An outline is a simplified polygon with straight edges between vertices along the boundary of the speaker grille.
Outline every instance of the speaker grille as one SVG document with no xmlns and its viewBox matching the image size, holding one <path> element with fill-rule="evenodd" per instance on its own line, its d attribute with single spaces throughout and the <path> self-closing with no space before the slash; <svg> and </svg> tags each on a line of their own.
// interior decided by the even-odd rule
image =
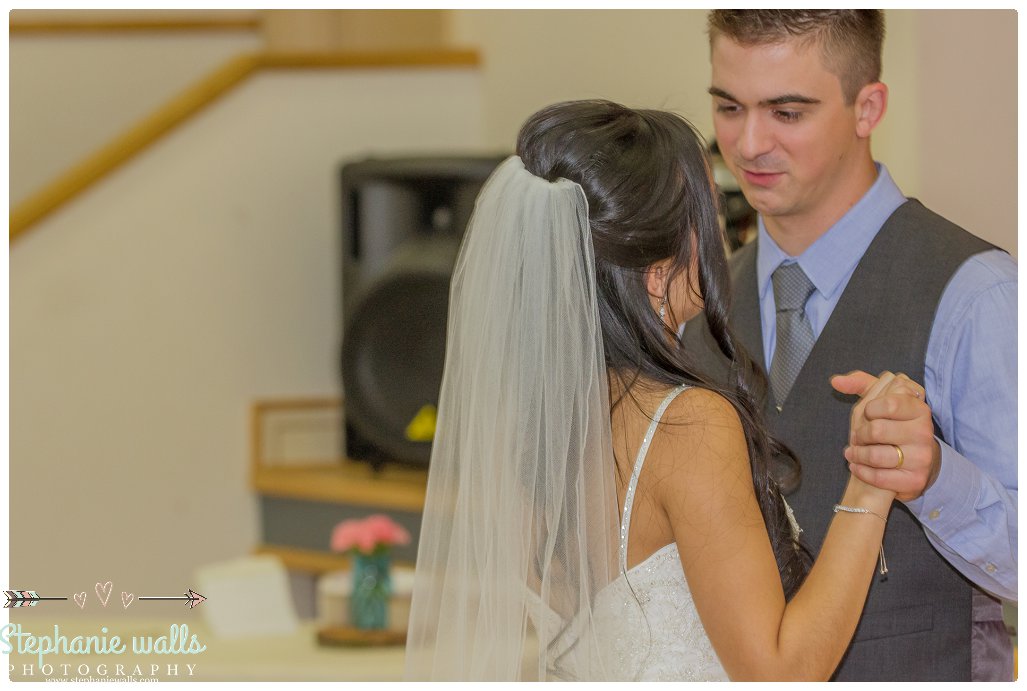
<svg viewBox="0 0 1027 691">
<path fill-rule="evenodd" d="M 430 459 L 432 423 L 444 366 L 449 283 L 459 244 L 482 184 L 505 156 L 461 158 L 439 157 L 370 160 L 346 165 L 342 168 L 344 332 L 341 358 L 348 457 L 380 464 L 391 461 L 426 465 Z"/>
</svg>

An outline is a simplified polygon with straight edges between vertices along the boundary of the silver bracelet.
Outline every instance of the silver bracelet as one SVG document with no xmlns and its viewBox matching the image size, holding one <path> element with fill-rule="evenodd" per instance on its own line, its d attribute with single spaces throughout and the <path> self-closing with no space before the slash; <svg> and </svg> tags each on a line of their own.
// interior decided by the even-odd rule
<svg viewBox="0 0 1027 691">
<path fill-rule="evenodd" d="M 866 514 L 874 516 L 887 523 L 887 519 L 879 514 L 868 509 L 860 507 L 852 507 L 839 504 L 835 504 L 833 508 L 833 513 L 843 512 L 857 514 Z M 888 574 L 888 570 L 883 547 L 883 536 L 880 549 L 879 566 L 879 573 L 882 575 Z"/>
</svg>

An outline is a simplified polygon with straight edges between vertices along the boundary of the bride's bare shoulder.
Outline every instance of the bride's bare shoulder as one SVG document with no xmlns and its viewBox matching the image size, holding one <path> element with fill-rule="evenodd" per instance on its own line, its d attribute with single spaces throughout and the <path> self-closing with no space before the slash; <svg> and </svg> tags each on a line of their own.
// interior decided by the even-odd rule
<svg viewBox="0 0 1027 691">
<path fill-rule="evenodd" d="M 672 429 L 687 427 L 691 425 L 730 424 L 738 421 L 738 416 L 732 404 L 723 396 L 713 391 L 697 386 L 692 386 L 679 393 L 665 410 L 661 418 L 661 427 Z M 639 378 L 625 385 L 617 378 L 611 378 L 611 398 L 615 403 L 614 409 L 618 414 L 650 421 L 658 408 L 676 387 L 663 383 L 652 382 Z"/>
<path fill-rule="evenodd" d="M 667 431 L 672 432 L 678 428 L 721 426 L 741 429 L 739 417 L 735 408 L 722 394 L 700 387 L 690 387 L 677 396 L 668 407 L 662 420 L 666 423 Z"/>
<path fill-rule="evenodd" d="M 725 397 L 715 392 L 698 387 L 692 387 L 679 394 L 667 408 L 654 438 L 650 456 L 651 461 L 667 470 L 676 472 L 715 471 L 737 472 L 740 467 L 748 468 L 748 450 L 738 411 Z"/>
</svg>

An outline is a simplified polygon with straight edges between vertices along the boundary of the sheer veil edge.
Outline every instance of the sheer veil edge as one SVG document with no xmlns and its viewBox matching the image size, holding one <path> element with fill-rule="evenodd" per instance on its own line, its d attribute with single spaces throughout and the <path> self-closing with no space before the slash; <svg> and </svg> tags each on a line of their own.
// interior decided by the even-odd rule
<svg viewBox="0 0 1027 691">
<path fill-rule="evenodd" d="M 483 680 L 606 679 L 592 620 L 594 597 L 617 575 L 618 513 L 609 417 L 608 387 L 597 303 L 595 264 L 584 191 L 564 178 L 551 183 L 528 172 L 516 155 L 500 165 L 482 188 L 461 247 L 451 282 L 445 367 L 420 540 L 407 646 L 406 677 L 411 680 Z"/>
</svg>

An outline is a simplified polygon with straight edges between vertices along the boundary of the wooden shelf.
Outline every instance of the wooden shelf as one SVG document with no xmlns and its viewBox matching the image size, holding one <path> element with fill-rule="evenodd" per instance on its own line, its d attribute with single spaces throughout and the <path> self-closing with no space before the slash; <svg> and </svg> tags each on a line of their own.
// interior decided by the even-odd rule
<svg viewBox="0 0 1027 691">
<path fill-rule="evenodd" d="M 419 513 L 423 511 L 427 482 L 428 469 L 392 464 L 377 472 L 368 463 L 347 459 L 332 460 L 326 459 L 301 465 L 294 463 L 283 464 L 266 458 L 263 430 L 268 416 L 275 413 L 331 410 L 339 411 L 342 405 L 342 399 L 329 397 L 310 397 L 257 401 L 251 408 L 251 485 L 258 494 L 274 497 L 329 502 Z"/>
<path fill-rule="evenodd" d="M 345 461 L 333 466 L 283 467 L 258 467 L 253 470 L 252 487 L 261 495 L 298 499 L 332 502 L 414 512 L 423 512 L 427 481 L 427 469 L 389 467 L 375 472 L 368 464 L 354 461 Z"/>
<path fill-rule="evenodd" d="M 315 574 L 321 574 L 349 568 L 349 561 L 348 557 L 338 554 L 277 545 L 262 544 L 255 548 L 254 553 L 258 555 L 272 555 L 278 557 L 287 569 Z"/>
<path fill-rule="evenodd" d="M 350 558 L 343 554 L 277 545 L 263 544 L 254 549 L 255 554 L 266 554 L 273 555 L 279 558 L 287 569 L 309 573 L 318 575 L 340 570 L 348 570 L 350 566 Z M 395 559 L 392 564 L 410 569 L 414 568 L 414 564 L 410 561 Z"/>
<path fill-rule="evenodd" d="M 287 452 L 284 447 L 265 438 L 269 417 L 279 414 L 294 415 L 340 413 L 342 402 L 339 398 L 290 398 L 255 402 L 251 410 L 251 464 L 250 485 L 261 498 L 265 522 L 263 537 L 266 542 L 255 549 L 257 554 L 275 554 L 290 570 L 318 574 L 349 568 L 349 556 L 321 549 L 307 539 L 295 539 L 297 530 L 309 538 L 310 532 L 329 534 L 335 518 L 317 503 L 344 506 L 349 515 L 362 513 L 361 508 L 367 508 L 367 513 L 394 512 L 407 515 L 398 519 L 407 523 L 416 544 L 420 515 L 424 509 L 428 472 L 427 468 L 392 464 L 376 471 L 367 462 L 330 458 L 339 446 L 335 443 L 310 447 L 303 446 L 300 456 Z M 299 500 L 295 502 L 275 502 L 268 499 Z"/>
</svg>

